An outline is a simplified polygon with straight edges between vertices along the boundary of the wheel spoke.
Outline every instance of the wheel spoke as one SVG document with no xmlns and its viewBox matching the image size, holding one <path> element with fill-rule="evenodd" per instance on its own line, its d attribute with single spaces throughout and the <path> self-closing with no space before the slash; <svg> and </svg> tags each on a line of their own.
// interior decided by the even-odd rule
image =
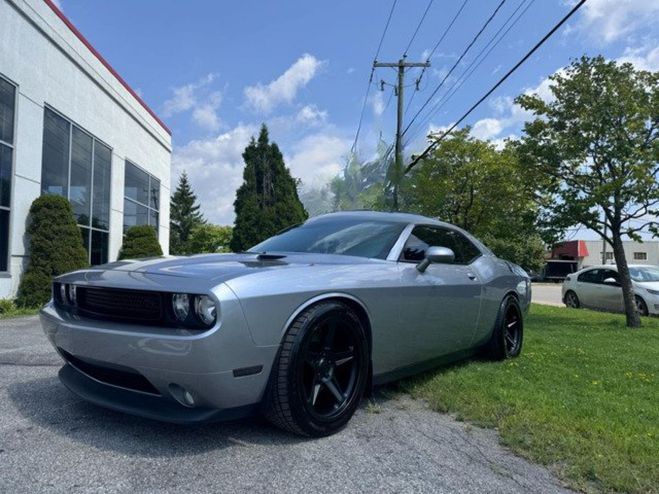
<svg viewBox="0 0 659 494">
<path fill-rule="evenodd" d="M 311 402 L 311 406 L 315 406 L 316 401 L 322 385 L 321 383 L 317 383 L 314 379 L 314 383 L 312 387 Z"/>
<path fill-rule="evenodd" d="M 506 336 L 506 340 L 507 340 L 511 348 L 511 349 L 515 347 L 516 343 L 515 339 L 510 336 L 508 333 Z"/>
<path fill-rule="evenodd" d="M 344 351 L 336 352 L 332 354 L 332 358 L 334 361 L 335 366 L 339 366 L 344 364 L 354 359 L 354 350 L 352 347 L 348 350 Z"/>
<path fill-rule="evenodd" d="M 330 391 L 337 401 L 338 404 L 341 404 L 345 398 L 341 391 L 337 381 L 335 377 L 332 377 L 324 383 L 328 390 Z"/>
</svg>

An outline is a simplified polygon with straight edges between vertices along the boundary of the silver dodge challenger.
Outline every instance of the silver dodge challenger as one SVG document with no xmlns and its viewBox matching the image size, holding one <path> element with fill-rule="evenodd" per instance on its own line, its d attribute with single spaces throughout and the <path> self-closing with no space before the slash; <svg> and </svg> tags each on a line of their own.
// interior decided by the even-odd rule
<svg viewBox="0 0 659 494">
<path fill-rule="evenodd" d="M 531 300 L 531 282 L 522 268 L 498 258 L 472 235 L 454 226 L 419 215 L 359 211 L 322 215 L 290 228 L 241 253 L 169 257 L 117 262 L 60 276 L 53 282 L 53 299 L 40 312 L 45 334 L 65 362 L 58 375 L 65 386 L 82 398 L 108 408 L 153 419 L 179 423 L 193 423 L 221 419 L 231 419 L 258 412 L 288 431 L 309 436 L 326 436 L 339 430 L 349 421 L 364 395 L 371 387 L 479 353 L 496 360 L 518 356 L 522 347 L 524 318 Z"/>
</svg>

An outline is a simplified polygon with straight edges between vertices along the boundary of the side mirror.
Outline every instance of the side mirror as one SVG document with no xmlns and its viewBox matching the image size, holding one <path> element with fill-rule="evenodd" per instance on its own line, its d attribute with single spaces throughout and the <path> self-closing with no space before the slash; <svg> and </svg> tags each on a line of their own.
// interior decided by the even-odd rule
<svg viewBox="0 0 659 494">
<path fill-rule="evenodd" d="M 613 277 L 609 277 L 604 280 L 604 283 L 608 285 L 619 286 L 619 285 L 618 281 L 614 278 Z"/>
<path fill-rule="evenodd" d="M 428 248 L 425 254 L 425 258 L 417 265 L 416 269 L 423 274 L 431 263 L 444 263 L 446 264 L 453 263 L 455 259 L 455 254 L 450 248 L 433 246 Z"/>
</svg>

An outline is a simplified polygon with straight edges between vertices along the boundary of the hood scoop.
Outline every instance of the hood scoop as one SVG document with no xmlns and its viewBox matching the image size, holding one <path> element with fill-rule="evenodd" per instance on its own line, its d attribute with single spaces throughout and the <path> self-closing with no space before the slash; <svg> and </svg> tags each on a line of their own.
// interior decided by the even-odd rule
<svg viewBox="0 0 659 494">
<path fill-rule="evenodd" d="M 275 254 L 261 253 L 257 255 L 257 259 L 260 261 L 274 260 L 278 260 L 287 257 L 286 255 L 280 254 Z"/>
</svg>

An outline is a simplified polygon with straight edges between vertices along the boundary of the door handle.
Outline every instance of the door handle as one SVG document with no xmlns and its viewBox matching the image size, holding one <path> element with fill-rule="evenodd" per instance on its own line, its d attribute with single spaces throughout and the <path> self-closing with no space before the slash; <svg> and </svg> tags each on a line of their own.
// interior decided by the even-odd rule
<svg viewBox="0 0 659 494">
<path fill-rule="evenodd" d="M 472 280 L 472 281 L 477 279 L 477 276 L 475 274 L 471 273 L 467 273 L 467 277 L 471 280 Z"/>
</svg>

